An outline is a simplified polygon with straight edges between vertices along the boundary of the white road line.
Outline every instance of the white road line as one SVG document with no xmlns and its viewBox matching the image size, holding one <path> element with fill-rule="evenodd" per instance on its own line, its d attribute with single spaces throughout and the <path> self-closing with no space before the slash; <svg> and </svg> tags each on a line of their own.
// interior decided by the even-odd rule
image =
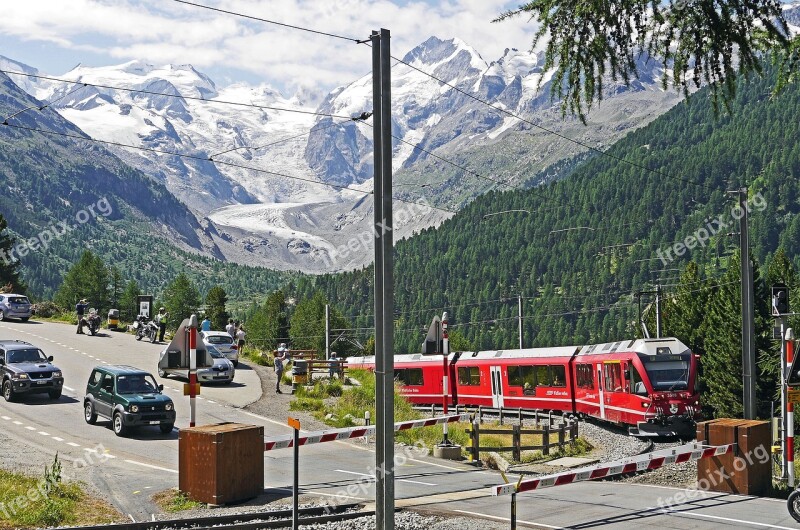
<svg viewBox="0 0 800 530">
<path fill-rule="evenodd" d="M 154 469 L 168 472 L 178 474 L 177 470 L 161 467 L 153 465 L 126 459 L 125 462 L 128 463 L 137 465 Z"/>
<path fill-rule="evenodd" d="M 506 522 L 510 522 L 509 518 L 494 516 L 489 515 L 476 512 L 460 510 L 452 510 L 455 512 L 479 517 L 480 518 L 486 518 Z M 517 523 L 519 523 L 537 526 L 554 529 L 562 529 L 565 527 L 554 526 L 541 523 L 537 522 L 533 522 L 517 519 Z"/>
<path fill-rule="evenodd" d="M 74 447 L 80 447 L 80 445 L 76 443 L 72 442 L 67 442 L 67 445 Z"/>
<path fill-rule="evenodd" d="M 37 429 L 31 426 L 26 426 L 25 429 L 29 430 L 34 431 Z"/>
<path fill-rule="evenodd" d="M 731 518 L 695 513 L 687 511 L 669 511 L 668 515 L 686 516 L 693 517 L 704 518 L 734 523 L 751 525 L 760 527 L 773 528 L 781 530 L 797 530 L 790 527 L 779 526 L 770 524 Z"/>
<path fill-rule="evenodd" d="M 63 439 L 59 437 L 53 436 L 53 439 L 56 441 L 61 442 L 65 441 Z"/>
<path fill-rule="evenodd" d="M 69 391 L 70 391 L 74 392 L 75 390 L 76 389 L 66 386 L 63 387 L 63 388 Z"/>
<path fill-rule="evenodd" d="M 289 429 L 291 428 L 286 423 L 274 420 L 252 413 L 245 411 L 240 411 L 245 414 L 273 424 L 280 425 Z M 308 432 L 301 429 L 300 432 Z"/>
<path fill-rule="evenodd" d="M 10 420 L 11 418 L 7 416 L 2 416 L 2 419 L 6 420 Z"/>
<path fill-rule="evenodd" d="M 209 402 L 207 403 L 216 404 L 216 402 L 211 400 L 206 400 Z"/>
<path fill-rule="evenodd" d="M 38 434 L 45 436 L 50 436 L 50 434 L 46 432 L 42 431 L 38 431 Z"/>
<path fill-rule="evenodd" d="M 12 422 L 16 425 L 23 425 L 23 423 L 19 421 L 16 421 L 16 420 Z"/>
</svg>

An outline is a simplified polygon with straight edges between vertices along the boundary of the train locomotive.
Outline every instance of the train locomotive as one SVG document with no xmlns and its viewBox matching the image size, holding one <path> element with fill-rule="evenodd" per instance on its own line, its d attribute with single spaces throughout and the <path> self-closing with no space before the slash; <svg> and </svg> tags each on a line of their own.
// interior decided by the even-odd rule
<svg viewBox="0 0 800 530">
<path fill-rule="evenodd" d="M 450 406 L 459 405 L 560 411 L 582 417 L 586 416 L 628 427 L 630 434 L 638 436 L 673 436 L 692 438 L 700 411 L 698 387 L 698 357 L 676 338 L 639 339 L 592 345 L 450 353 L 447 358 L 449 389 L 447 400 Z M 444 365 L 442 355 L 411 354 L 394 356 L 395 376 L 401 383 L 400 391 L 412 404 L 442 404 Z M 349 368 L 374 369 L 375 357 L 349 357 L 346 362 Z"/>
</svg>

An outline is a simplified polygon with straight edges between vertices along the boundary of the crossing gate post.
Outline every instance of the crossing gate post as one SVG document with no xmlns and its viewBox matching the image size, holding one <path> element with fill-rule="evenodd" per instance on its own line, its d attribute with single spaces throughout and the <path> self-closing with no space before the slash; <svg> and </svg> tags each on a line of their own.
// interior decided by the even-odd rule
<svg viewBox="0 0 800 530">
<path fill-rule="evenodd" d="M 521 462 L 521 429 L 520 425 L 514 425 L 512 428 L 513 435 L 512 436 L 513 450 L 512 459 L 517 462 Z"/>
<path fill-rule="evenodd" d="M 510 522 L 510 526 L 511 530 L 516 530 L 517 526 L 516 522 L 517 510 L 517 502 L 516 498 L 517 494 L 515 492 L 511 494 L 511 507 Z"/>
<path fill-rule="evenodd" d="M 299 437 L 300 423 L 298 419 L 294 418 L 289 418 L 288 423 L 293 429 L 293 478 L 292 501 L 292 529 L 297 530 L 299 527 L 299 445 Z"/>
<path fill-rule="evenodd" d="M 473 420 L 473 427 L 471 433 L 472 448 L 471 451 L 473 462 L 479 462 L 479 428 L 480 424 L 478 419 Z"/>
</svg>

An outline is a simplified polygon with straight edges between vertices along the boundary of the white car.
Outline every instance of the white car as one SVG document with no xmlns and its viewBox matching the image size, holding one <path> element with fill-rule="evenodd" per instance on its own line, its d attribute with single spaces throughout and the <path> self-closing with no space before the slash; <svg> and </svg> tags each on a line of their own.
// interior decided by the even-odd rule
<svg viewBox="0 0 800 530">
<path fill-rule="evenodd" d="M 197 379 L 199 383 L 220 383 L 229 384 L 233 382 L 235 375 L 235 368 L 233 362 L 229 360 L 216 348 L 210 345 L 206 345 L 206 350 L 213 361 L 213 366 L 205 368 L 197 368 Z M 159 368 L 158 373 L 160 377 L 165 378 L 172 375 L 188 378 L 188 370 L 179 368 Z M 162 358 L 164 354 L 162 351 Z"/>
<path fill-rule="evenodd" d="M 203 331 L 200 334 L 204 344 L 213 346 L 223 354 L 228 359 L 233 363 L 234 367 L 238 366 L 239 353 L 237 345 L 234 343 L 234 339 L 225 331 Z"/>
</svg>

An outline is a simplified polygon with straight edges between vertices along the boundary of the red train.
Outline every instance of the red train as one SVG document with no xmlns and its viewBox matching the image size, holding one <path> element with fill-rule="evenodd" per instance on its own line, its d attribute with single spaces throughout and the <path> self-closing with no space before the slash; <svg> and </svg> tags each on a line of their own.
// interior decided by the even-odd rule
<svg viewBox="0 0 800 530">
<path fill-rule="evenodd" d="M 620 425 L 628 425 L 631 434 L 643 436 L 675 436 L 692 437 L 700 408 L 697 386 L 698 356 L 691 353 L 688 347 L 675 338 L 631 340 L 595 345 L 453 353 L 448 356 L 449 404 L 562 411 L 580 416 L 589 416 Z M 402 384 L 401 391 L 414 404 L 442 404 L 443 360 L 441 355 L 412 354 L 394 356 L 395 376 Z M 348 368 L 374 369 L 374 357 L 352 357 L 347 359 Z"/>
</svg>

